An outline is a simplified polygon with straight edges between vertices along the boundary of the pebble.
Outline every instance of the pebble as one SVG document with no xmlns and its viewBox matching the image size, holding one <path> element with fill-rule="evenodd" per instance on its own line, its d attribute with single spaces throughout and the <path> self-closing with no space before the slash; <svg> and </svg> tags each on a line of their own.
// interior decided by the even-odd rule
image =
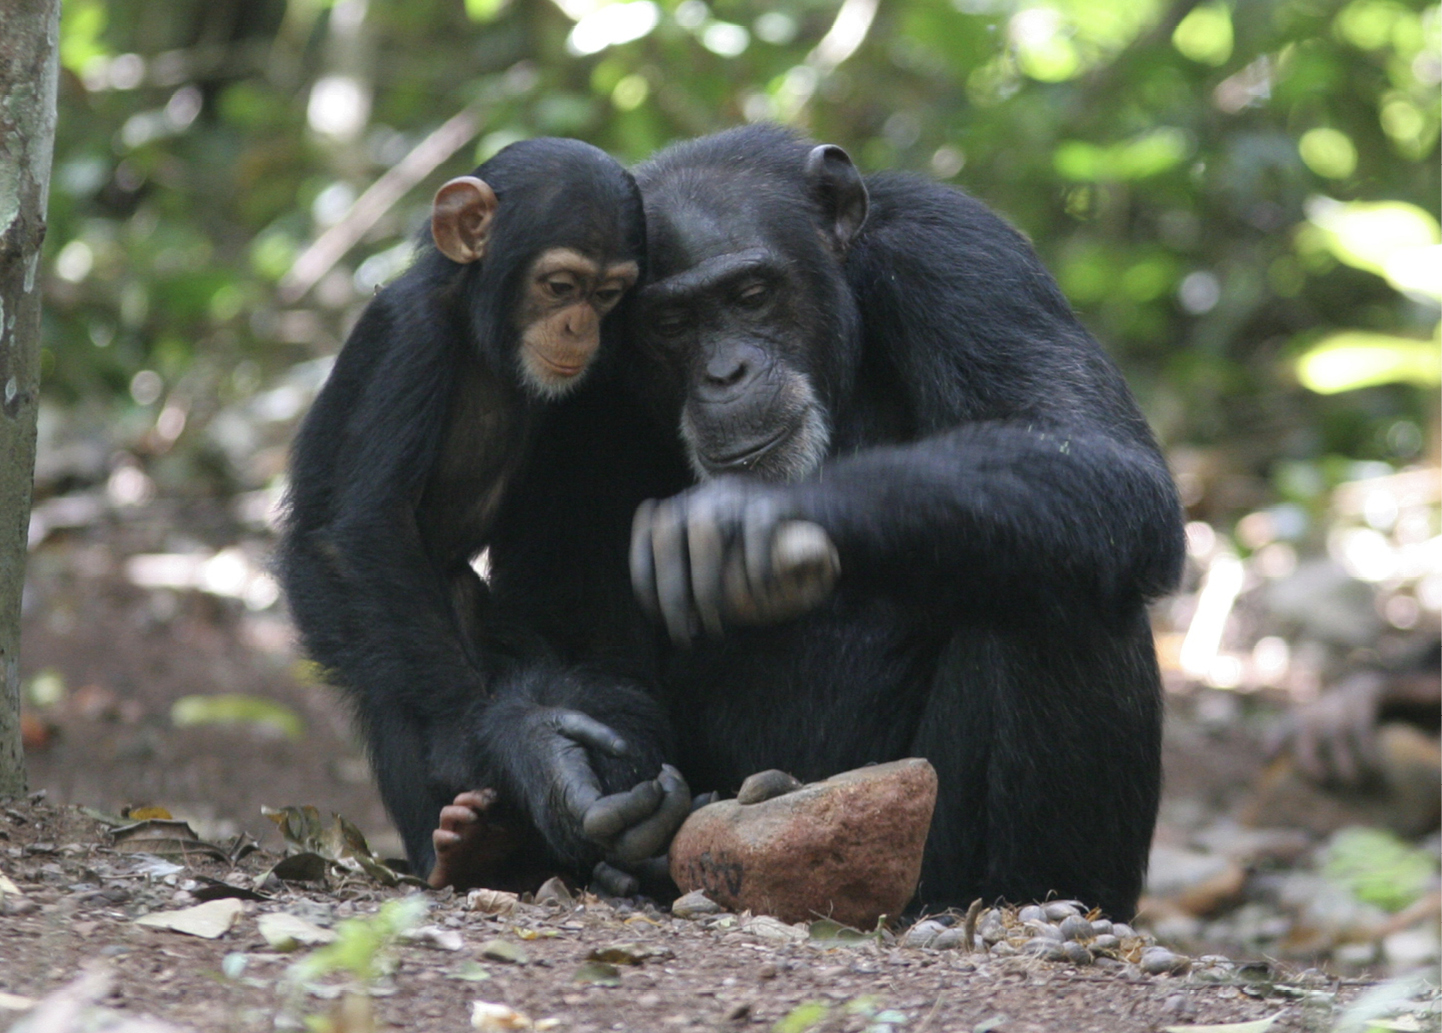
<svg viewBox="0 0 1442 1033">
<path fill-rule="evenodd" d="M 951 927 L 942 932 L 931 942 L 931 947 L 938 950 L 953 949 L 968 946 L 965 942 L 965 929 L 958 927 Z"/>
<path fill-rule="evenodd" d="M 1027 941 L 1022 947 L 1022 951 L 1035 956 L 1043 960 L 1054 961 L 1066 960 L 1067 956 L 1062 943 L 1058 940 L 1038 936 Z"/>
<path fill-rule="evenodd" d="M 1139 965 L 1142 971 L 1150 975 L 1169 974 L 1178 974 L 1186 972 L 1192 963 L 1186 956 L 1176 954 L 1164 947 L 1147 947 L 1142 953 Z"/>
<path fill-rule="evenodd" d="M 1063 940 L 1074 941 L 1091 940 L 1096 934 L 1091 922 L 1077 915 L 1071 915 L 1061 920 L 1059 931 Z"/>
<path fill-rule="evenodd" d="M 674 901 L 671 907 L 672 914 L 679 918 L 692 920 L 720 913 L 722 910 L 721 906 L 711 899 L 701 890 L 695 890 L 685 894 Z"/>
<path fill-rule="evenodd" d="M 946 927 L 934 920 L 924 920 L 912 926 L 903 939 L 903 945 L 909 947 L 924 947 L 931 946 L 936 939 L 943 933 L 948 931 Z"/>
<path fill-rule="evenodd" d="M 1055 926 L 1043 921 L 1028 921 L 1023 923 L 1024 928 L 1034 936 L 1061 942 L 1064 938 L 1062 931 Z"/>
<path fill-rule="evenodd" d="M 1046 921 L 1046 916 L 1045 911 L 1040 906 L 1034 905 L 1029 905 L 1020 909 L 1018 913 L 1018 919 L 1024 923 L 1034 921 Z"/>
<path fill-rule="evenodd" d="M 1087 966 L 1093 964 L 1093 956 L 1086 946 L 1069 940 L 1061 945 L 1065 959 L 1079 966 Z"/>
<path fill-rule="evenodd" d="M 997 920 L 985 926 L 981 931 L 982 938 L 985 944 L 990 945 L 1004 941 L 1007 937 L 1007 932 L 1005 928 L 999 920 Z"/>
<path fill-rule="evenodd" d="M 1078 916 L 1082 913 L 1074 903 L 1063 901 L 1052 901 L 1042 906 L 1045 916 L 1049 921 L 1060 922 L 1069 917 Z"/>
<path fill-rule="evenodd" d="M 1095 951 L 1117 950 L 1120 946 L 1120 941 L 1116 936 L 1108 934 L 1096 936 L 1089 946 Z"/>
<path fill-rule="evenodd" d="M 1093 934 L 1097 936 L 1114 934 L 1114 927 L 1111 921 L 1104 919 L 1097 919 L 1091 923 L 1093 930 Z"/>
<path fill-rule="evenodd" d="M 802 783 L 793 776 L 783 771 L 772 769 L 748 776 L 743 782 L 736 798 L 739 804 L 748 805 L 765 801 L 801 788 Z"/>
</svg>

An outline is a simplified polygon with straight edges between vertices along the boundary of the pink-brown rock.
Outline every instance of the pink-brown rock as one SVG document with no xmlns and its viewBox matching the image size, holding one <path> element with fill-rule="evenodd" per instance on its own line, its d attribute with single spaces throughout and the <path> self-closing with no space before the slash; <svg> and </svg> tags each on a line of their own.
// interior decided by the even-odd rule
<svg viewBox="0 0 1442 1033">
<path fill-rule="evenodd" d="M 760 802 L 743 804 L 734 799 L 710 804 L 692 814 L 674 837 L 670 852 L 670 872 L 683 893 L 698 889 L 730 910 L 772 915 L 788 923 L 827 917 L 856 928 L 871 929 L 881 915 L 899 915 L 915 892 L 937 790 L 937 774 L 927 760 L 914 758 L 852 770 Z"/>
</svg>

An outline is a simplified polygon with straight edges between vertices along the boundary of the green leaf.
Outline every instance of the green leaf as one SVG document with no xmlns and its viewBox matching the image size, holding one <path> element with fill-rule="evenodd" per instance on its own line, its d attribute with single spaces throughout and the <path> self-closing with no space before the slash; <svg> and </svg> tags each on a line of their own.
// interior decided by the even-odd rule
<svg viewBox="0 0 1442 1033">
<path fill-rule="evenodd" d="M 251 724 L 272 728 L 292 740 L 300 740 L 304 734 L 304 722 L 293 710 L 271 699 L 243 694 L 187 695 L 175 701 L 171 709 L 171 719 L 176 728 L 210 724 Z"/>
<path fill-rule="evenodd" d="M 573 982 L 589 983 L 595 985 L 611 987 L 619 986 L 621 982 L 620 971 L 615 965 L 600 961 L 587 961 L 578 968 L 573 976 Z"/>
<path fill-rule="evenodd" d="M 1323 864 L 1323 873 L 1330 880 L 1347 888 L 1359 899 L 1390 911 L 1399 911 L 1425 893 L 1437 870 L 1437 857 L 1426 850 L 1412 847 L 1392 833 L 1382 829 L 1354 827 L 1341 830 L 1333 836 L 1326 849 Z"/>
<path fill-rule="evenodd" d="M 1362 331 L 1345 331 L 1325 336 L 1295 361 L 1298 380 L 1310 390 L 1322 394 L 1332 394 L 1388 383 L 1409 383 L 1421 387 L 1434 387 L 1442 382 L 1442 354 L 1436 341 L 1424 341 L 1392 335 Z"/>
<path fill-rule="evenodd" d="M 509 5 L 509 0 L 465 0 L 465 8 L 468 18 L 473 22 L 484 24 L 493 21 L 503 13 Z"/>
<path fill-rule="evenodd" d="M 822 1023 L 829 1016 L 830 1008 L 822 1001 L 808 1001 L 797 1006 L 773 1025 L 771 1033 L 805 1033 Z"/>
</svg>

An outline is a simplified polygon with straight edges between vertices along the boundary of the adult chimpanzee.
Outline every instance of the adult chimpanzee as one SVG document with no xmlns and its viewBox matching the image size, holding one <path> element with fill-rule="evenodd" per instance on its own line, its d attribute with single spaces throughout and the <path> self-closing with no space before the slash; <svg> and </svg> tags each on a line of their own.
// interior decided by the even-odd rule
<svg viewBox="0 0 1442 1033">
<path fill-rule="evenodd" d="M 534 140 L 510 146 L 474 172 L 446 183 L 436 195 L 429 235 L 411 269 L 370 302 L 295 441 L 280 570 L 306 649 L 352 699 L 366 735 L 379 787 L 415 870 L 438 884 L 487 882 L 497 887 L 539 880 L 550 870 L 585 871 L 605 854 L 629 861 L 657 853 L 691 804 L 683 781 L 661 762 L 670 733 L 653 699 L 633 684 L 551 664 L 492 613 L 486 587 L 468 564 L 486 544 L 503 499 L 556 400 L 580 383 L 599 350 L 602 320 L 637 278 L 645 234 L 640 199 L 631 176 L 602 152 L 576 141 Z"/>
<path fill-rule="evenodd" d="M 1178 501 L 1163 459 L 1121 376 L 1080 323 L 1024 238 L 967 194 L 900 174 L 862 178 L 839 147 L 809 145 L 774 127 L 749 127 L 673 147 L 637 170 L 648 222 L 648 279 L 635 298 L 635 336 L 654 372 L 642 392 L 672 416 L 701 485 L 637 511 L 630 564 L 637 592 L 676 640 L 662 674 L 683 772 L 693 790 L 733 791 L 748 773 L 780 767 L 806 780 L 909 755 L 929 757 L 941 781 L 919 892 L 929 908 L 1000 896 L 1017 902 L 1061 893 L 1128 917 L 1138 899 L 1159 795 L 1160 685 L 1145 603 L 1174 584 L 1184 554 Z"/>
</svg>

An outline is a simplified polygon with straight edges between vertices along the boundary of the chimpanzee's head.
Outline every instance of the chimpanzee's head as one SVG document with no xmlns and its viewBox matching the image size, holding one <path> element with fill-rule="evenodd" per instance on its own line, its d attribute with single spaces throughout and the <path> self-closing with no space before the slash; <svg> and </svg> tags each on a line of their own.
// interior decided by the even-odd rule
<svg viewBox="0 0 1442 1033">
<path fill-rule="evenodd" d="M 647 390 L 677 416 L 691 463 L 700 478 L 741 471 L 772 480 L 796 479 L 812 473 L 827 454 L 837 404 L 849 394 L 857 363 L 859 318 L 842 269 L 846 252 L 867 216 L 867 192 L 859 174 L 840 147 L 810 145 L 776 127 L 748 127 L 671 148 L 636 170 L 646 208 L 648 277 L 636 300 L 634 333 L 652 370 Z"/>
<path fill-rule="evenodd" d="M 605 153 L 581 141 L 543 138 L 509 145 L 468 176 L 454 178 L 440 188 L 433 203 L 431 230 L 436 247 L 447 259 L 466 267 L 459 284 L 477 344 L 496 368 L 514 368 L 527 391 L 541 397 L 558 397 L 575 388 L 591 365 L 600 343 L 600 322 L 638 278 L 644 243 L 644 218 L 636 185 L 630 174 Z"/>
</svg>

